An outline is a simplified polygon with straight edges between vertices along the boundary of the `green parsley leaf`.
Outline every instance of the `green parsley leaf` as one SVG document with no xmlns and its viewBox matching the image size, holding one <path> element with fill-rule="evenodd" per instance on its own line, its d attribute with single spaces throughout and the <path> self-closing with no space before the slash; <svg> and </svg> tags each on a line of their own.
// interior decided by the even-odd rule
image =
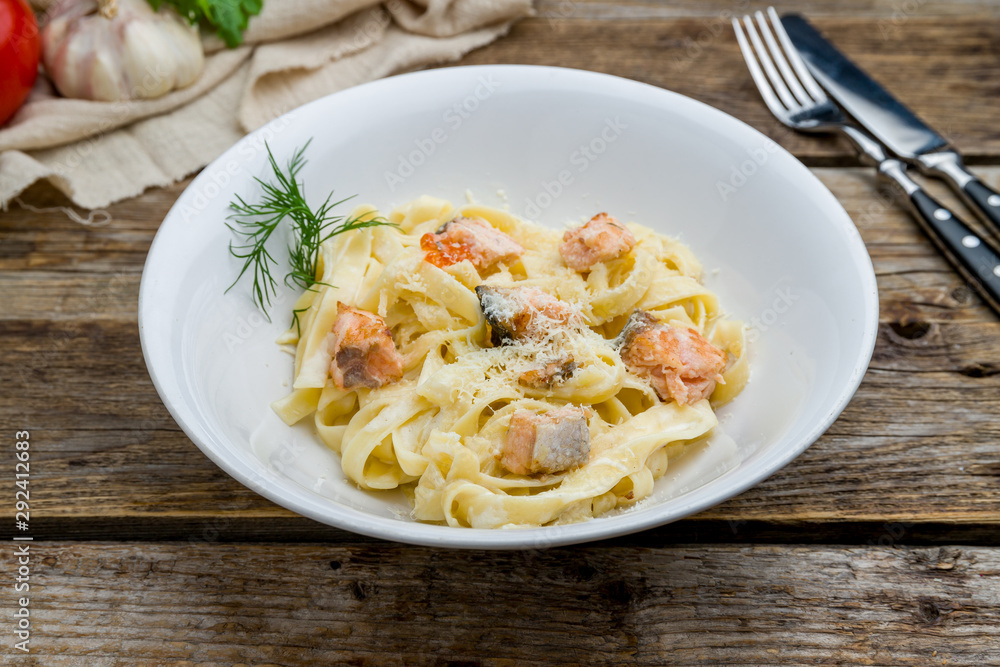
<svg viewBox="0 0 1000 667">
<path fill-rule="evenodd" d="M 201 23 L 211 26 L 230 49 L 240 45 L 250 16 L 258 15 L 261 10 L 263 0 L 148 0 L 153 8 L 158 10 L 163 5 L 171 6 L 192 24 Z"/>
</svg>

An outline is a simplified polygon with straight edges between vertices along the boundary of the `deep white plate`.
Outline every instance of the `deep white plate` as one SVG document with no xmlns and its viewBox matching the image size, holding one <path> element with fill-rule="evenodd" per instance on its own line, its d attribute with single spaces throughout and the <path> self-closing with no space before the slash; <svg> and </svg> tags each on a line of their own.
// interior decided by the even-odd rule
<svg viewBox="0 0 1000 667">
<path fill-rule="evenodd" d="M 310 103 L 248 136 L 207 167 L 180 197 L 161 226 L 147 258 L 140 289 L 139 322 L 145 361 L 158 392 L 178 424 L 205 454 L 236 479 L 276 503 L 315 520 L 355 532 L 415 544 L 475 548 L 522 548 L 574 543 L 625 534 L 670 522 L 726 500 L 774 473 L 806 449 L 839 415 L 860 383 L 873 350 L 878 317 L 877 291 L 872 265 L 855 226 L 830 192 L 796 159 L 741 121 L 684 96 L 621 78 L 576 70 L 521 66 L 453 67 L 404 75 L 353 88 Z M 268 323 L 250 301 L 248 282 L 224 294 L 240 267 L 227 248 L 232 233 L 223 224 L 235 193 L 253 201 L 260 192 L 251 177 L 267 177 L 265 139 L 280 161 L 311 138 L 303 177 L 311 200 L 320 201 L 330 190 L 387 209 L 425 193 L 465 204 L 467 195 L 552 227 L 581 221 L 602 210 L 682 239 L 705 265 L 707 285 L 717 292 L 729 314 L 750 324 L 752 377 L 743 394 L 719 411 L 721 425 L 708 443 L 691 451 L 659 481 L 652 496 L 628 511 L 573 525 L 490 531 L 421 524 L 408 518 L 409 506 L 401 494 L 362 492 L 342 475 L 338 456 L 325 448 L 305 424 L 289 429 L 274 416 L 268 404 L 289 392 L 292 360 L 273 343 L 289 322 L 295 293 L 283 292 Z"/>
</svg>

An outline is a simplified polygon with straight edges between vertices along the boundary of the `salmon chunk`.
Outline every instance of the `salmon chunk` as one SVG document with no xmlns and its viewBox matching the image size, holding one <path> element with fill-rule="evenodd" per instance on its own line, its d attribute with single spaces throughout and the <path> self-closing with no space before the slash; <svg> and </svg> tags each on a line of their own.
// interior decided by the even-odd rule
<svg viewBox="0 0 1000 667">
<path fill-rule="evenodd" d="M 396 348 L 389 329 L 384 319 L 373 313 L 338 302 L 338 312 L 329 337 L 329 348 L 333 358 L 330 367 L 331 376 L 336 386 L 342 389 L 349 389 L 362 386 L 374 389 L 399 380 L 403 373 L 403 360 Z"/>
<path fill-rule="evenodd" d="M 550 389 L 555 385 L 563 382 L 572 377 L 578 367 L 577 363 L 570 357 L 550 361 L 543 366 L 523 372 L 519 377 L 519 383 L 525 386 L 537 389 Z"/>
<path fill-rule="evenodd" d="M 458 217 L 441 226 L 435 233 L 424 234 L 420 240 L 420 247 L 425 253 L 425 260 L 437 266 L 443 268 L 468 259 L 477 269 L 482 270 L 490 268 L 501 262 L 509 262 L 520 256 L 525 250 L 518 242 L 480 218 Z"/>
<path fill-rule="evenodd" d="M 648 380 L 662 400 L 672 399 L 681 404 L 691 404 L 709 397 L 718 383 L 724 381 L 721 374 L 726 365 L 726 356 L 722 350 L 712 344 L 694 329 L 688 327 L 664 325 L 648 312 L 635 310 L 617 340 L 622 360 L 630 371 Z"/>
<path fill-rule="evenodd" d="M 558 251 L 568 266 L 578 272 L 588 271 L 593 265 L 617 258 L 630 251 L 636 242 L 634 236 L 621 222 L 605 213 L 599 213 L 581 227 L 565 232 Z"/>
<path fill-rule="evenodd" d="M 543 413 L 526 410 L 518 410 L 513 413 L 502 451 L 501 464 L 508 470 L 516 474 L 527 475 L 535 473 L 556 473 L 585 464 L 589 460 L 590 446 L 590 434 L 585 410 L 581 407 L 567 406 Z"/>
<path fill-rule="evenodd" d="M 567 324 L 573 313 L 572 308 L 566 303 L 536 288 L 530 287 L 495 287 L 480 284 L 475 290 L 480 302 L 483 313 L 490 327 L 492 344 L 499 345 L 531 338 L 539 338 L 554 327 Z"/>
</svg>

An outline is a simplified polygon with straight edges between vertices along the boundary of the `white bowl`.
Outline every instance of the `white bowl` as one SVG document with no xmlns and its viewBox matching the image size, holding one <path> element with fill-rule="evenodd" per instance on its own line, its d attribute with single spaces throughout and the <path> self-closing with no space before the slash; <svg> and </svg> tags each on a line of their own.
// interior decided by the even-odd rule
<svg viewBox="0 0 1000 667">
<path fill-rule="evenodd" d="M 836 199 L 800 162 L 755 130 L 718 110 L 677 94 L 621 78 L 576 70 L 521 66 L 484 66 L 441 69 L 394 77 L 343 91 L 300 108 L 246 137 L 206 168 L 180 197 L 161 226 L 148 255 L 140 289 L 139 322 L 145 360 L 158 393 L 179 425 L 206 455 L 237 480 L 284 507 L 321 522 L 366 535 L 422 545 L 476 548 L 523 548 L 575 543 L 630 533 L 667 523 L 722 502 L 774 473 L 806 449 L 839 415 L 860 383 L 873 349 L 877 323 L 877 290 L 871 262 L 856 228 Z M 314 202 L 332 190 L 387 209 L 425 193 L 464 203 L 467 195 L 553 227 L 605 210 L 684 240 L 703 263 L 708 286 L 717 292 L 729 314 L 750 324 L 752 379 L 740 397 L 719 411 L 721 425 L 707 444 L 689 453 L 659 481 L 653 495 L 630 510 L 576 524 L 529 529 L 479 530 L 424 524 L 408 519 L 409 506 L 401 494 L 362 492 L 342 475 L 338 456 L 325 448 L 306 425 L 288 429 L 268 406 L 289 391 L 292 361 L 273 342 L 290 321 L 294 292 L 283 292 L 268 323 L 253 306 L 245 281 L 225 295 L 240 266 L 226 249 L 232 235 L 224 224 L 232 196 L 256 197 L 252 176 L 267 177 L 265 139 L 280 161 L 311 138 L 303 178 Z"/>
</svg>

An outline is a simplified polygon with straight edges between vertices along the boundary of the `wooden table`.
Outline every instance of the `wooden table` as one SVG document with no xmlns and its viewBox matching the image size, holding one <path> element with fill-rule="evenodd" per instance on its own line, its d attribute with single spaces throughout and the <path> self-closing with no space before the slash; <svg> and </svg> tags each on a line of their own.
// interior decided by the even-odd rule
<svg viewBox="0 0 1000 667">
<path fill-rule="evenodd" d="M 719 107 L 770 135 L 814 169 L 857 222 L 879 275 L 881 318 L 877 348 L 861 389 L 842 416 L 820 440 L 788 467 L 743 495 L 690 519 L 626 538 L 583 546 L 513 553 L 439 551 L 381 542 L 325 527 L 269 503 L 221 472 L 184 436 L 160 402 L 142 361 L 136 323 L 138 281 L 152 236 L 186 181 L 111 207 L 111 225 L 84 229 L 57 212 L 31 213 L 15 206 L 0 216 L 0 325 L 2 333 L 0 415 L 12 463 L 14 430 L 31 430 L 31 654 L 15 652 L 12 618 L 5 613 L 3 650 L 10 664 L 81 665 L 144 664 L 353 664 L 718 663 L 1000 664 L 1000 324 L 900 210 L 875 194 L 872 176 L 842 144 L 785 132 L 765 111 L 742 63 L 727 20 L 749 4 L 708 0 L 544 1 L 537 17 L 520 23 L 507 38 L 468 56 L 464 63 L 534 63 L 604 71 L 671 89 Z M 1000 5 L 984 0 L 816 0 L 778 8 L 807 5 L 820 28 L 957 144 L 987 183 L 1000 185 Z M 53 188 L 36 186 L 24 198 L 36 207 L 65 205 Z M 17 569 L 13 541 L 0 549 L 7 574 Z M 5 608 L 13 609 L 15 595 L 5 581 Z M 953 203 L 938 182 L 931 190 Z"/>
</svg>

